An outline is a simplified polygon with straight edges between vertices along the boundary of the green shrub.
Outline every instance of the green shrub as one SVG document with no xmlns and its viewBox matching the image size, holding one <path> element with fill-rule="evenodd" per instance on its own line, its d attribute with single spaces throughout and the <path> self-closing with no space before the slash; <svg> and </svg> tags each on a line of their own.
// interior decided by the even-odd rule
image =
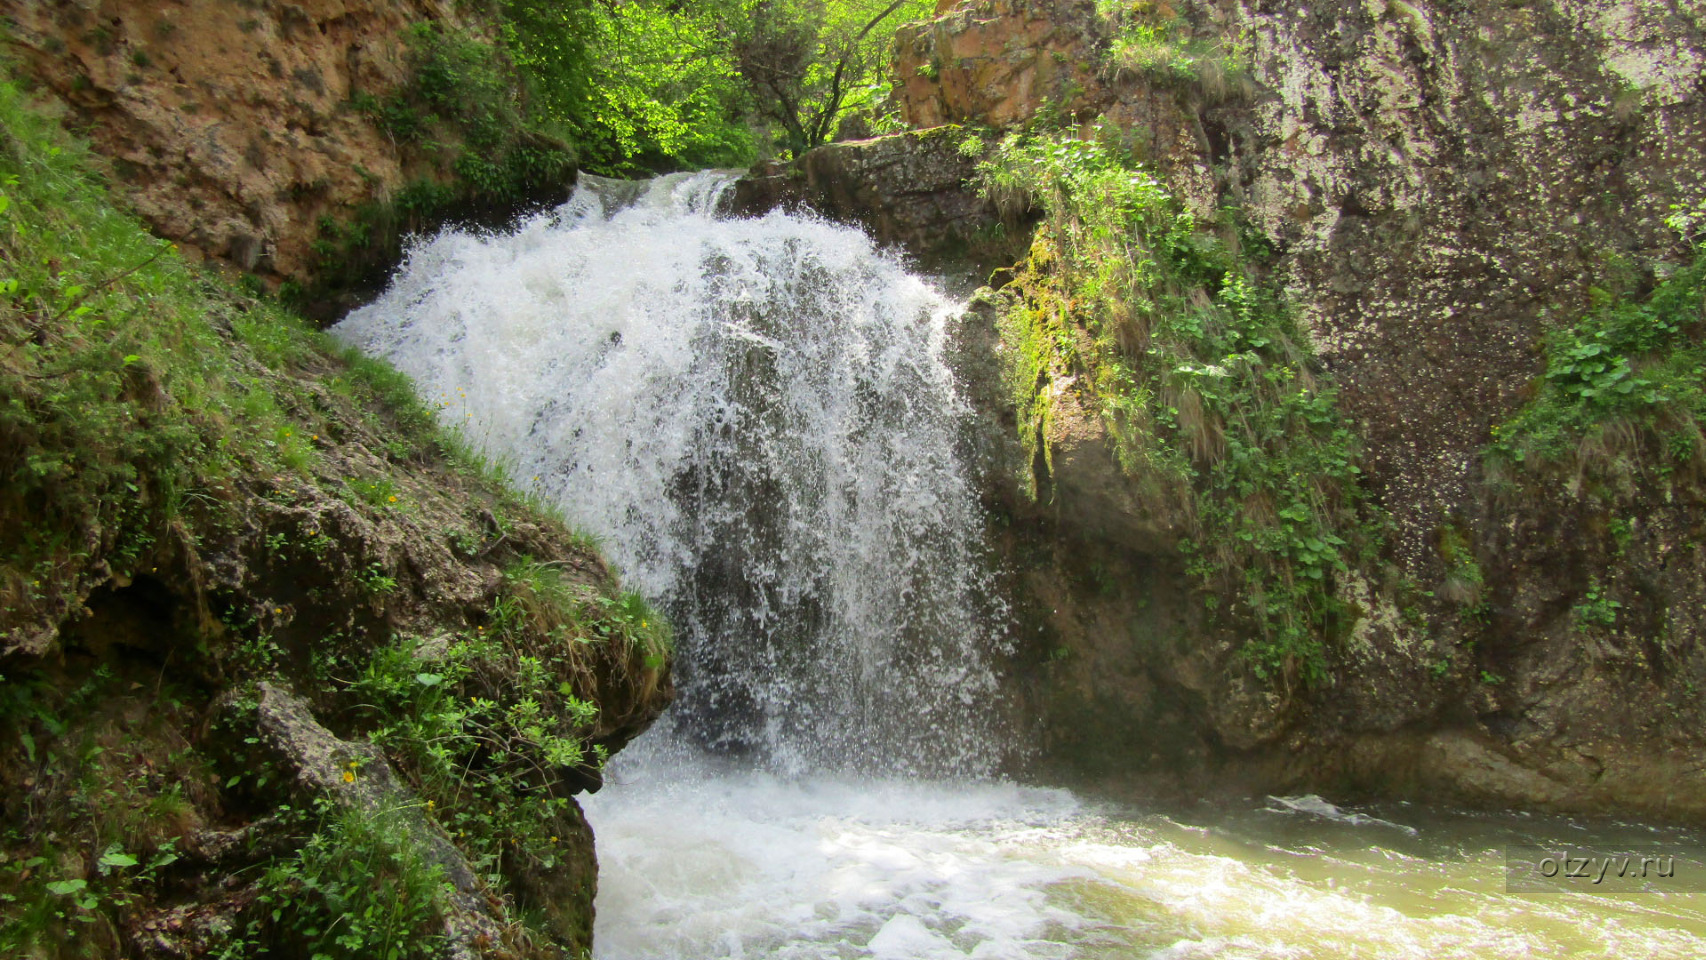
<svg viewBox="0 0 1706 960">
<path fill-rule="evenodd" d="M 248 946 L 264 954 L 267 946 L 287 941 L 302 944 L 308 956 L 330 960 L 403 960 L 437 955 L 443 942 L 441 917 L 447 886 L 442 868 L 427 861 L 393 810 L 367 814 L 352 811 L 326 816 L 326 821 L 293 856 L 272 862 L 261 879 L 257 904 L 262 914 L 250 937 L 233 947 Z"/>
<path fill-rule="evenodd" d="M 1235 224 L 1199 224 L 1155 176 L 1100 130 L 1098 139 L 1011 134 L 981 167 L 984 192 L 1009 211 L 1032 204 L 1044 214 L 1029 260 L 1012 287 L 1019 293 L 999 321 L 1010 389 L 1031 461 L 1047 465 L 1057 389 L 1075 377 L 1108 427 L 1121 463 L 1134 480 L 1176 503 L 1195 531 L 1184 545 L 1192 570 L 1212 591 L 1241 597 L 1239 609 L 1257 628 L 1244 650 L 1259 675 L 1324 681 L 1326 638 L 1342 613 L 1331 584 L 1353 555 L 1378 548 L 1379 524 L 1361 517 L 1357 438 L 1337 410 L 1334 389 L 1314 368 L 1306 345 L 1279 297 L 1252 281 L 1236 251 Z"/>
<path fill-rule="evenodd" d="M 1494 428 L 1486 456 L 1491 477 L 1506 482 L 1560 468 L 1623 485 L 1642 472 L 1667 475 L 1681 469 L 1697 471 L 1706 463 L 1706 439 L 1702 438 L 1701 423 L 1706 417 L 1706 352 L 1698 338 L 1706 289 L 1706 247 L 1696 247 L 1692 262 L 1659 281 L 1645 298 L 1592 287 L 1586 316 L 1572 325 L 1554 330 L 1546 339 L 1547 370 L 1534 399 L 1510 420 Z"/>
</svg>

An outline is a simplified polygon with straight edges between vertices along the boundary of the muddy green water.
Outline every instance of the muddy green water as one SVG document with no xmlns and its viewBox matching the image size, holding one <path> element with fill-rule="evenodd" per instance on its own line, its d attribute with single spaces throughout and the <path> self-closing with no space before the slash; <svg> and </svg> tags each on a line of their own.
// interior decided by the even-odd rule
<svg viewBox="0 0 1706 960">
<path fill-rule="evenodd" d="M 1706 957 L 1706 893 L 1517 894 L 1506 891 L 1506 845 L 1696 845 L 1700 837 L 1690 831 L 1633 824 L 1434 810 L 1406 805 L 1306 813 L 1265 798 L 1185 809 L 1160 809 L 1083 799 L 1065 791 L 983 783 L 776 778 L 762 773 L 697 768 L 641 756 L 617 768 L 617 782 L 587 803 L 602 861 L 597 937 L 600 959 L 738 957 L 835 958 L 1425 958 Z"/>
</svg>

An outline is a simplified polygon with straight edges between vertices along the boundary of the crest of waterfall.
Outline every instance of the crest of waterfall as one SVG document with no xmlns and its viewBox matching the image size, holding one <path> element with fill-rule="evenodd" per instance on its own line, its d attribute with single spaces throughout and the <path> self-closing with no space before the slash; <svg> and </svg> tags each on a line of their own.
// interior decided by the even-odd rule
<svg viewBox="0 0 1706 960">
<path fill-rule="evenodd" d="M 721 219 L 714 210 L 730 176 L 707 172 L 632 183 L 585 177 L 568 203 L 498 235 L 452 230 L 414 246 L 385 296 L 339 323 L 336 335 L 406 371 L 444 419 L 602 542 L 630 585 L 663 606 L 676 626 L 679 698 L 671 716 L 678 733 L 718 752 L 742 753 L 783 772 L 818 770 L 976 775 L 992 767 L 995 682 L 989 659 L 1006 622 L 984 570 L 983 519 L 955 442 L 966 410 L 944 358 L 946 322 L 958 306 L 854 229 L 777 211 L 756 219 Z"/>
</svg>

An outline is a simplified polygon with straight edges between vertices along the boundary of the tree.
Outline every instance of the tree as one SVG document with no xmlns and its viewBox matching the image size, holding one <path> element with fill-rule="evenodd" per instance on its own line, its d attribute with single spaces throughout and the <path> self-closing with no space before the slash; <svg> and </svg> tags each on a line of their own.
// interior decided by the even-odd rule
<svg viewBox="0 0 1706 960">
<path fill-rule="evenodd" d="M 733 61 L 747 85 L 759 115 L 780 125 L 787 149 L 795 156 L 830 139 L 845 113 L 873 104 L 879 97 L 895 26 L 930 14 L 931 0 L 743 0 L 741 14 L 729 24 Z"/>
<path fill-rule="evenodd" d="M 697 3 L 662 0 L 504 0 L 505 45 L 528 84 L 530 120 L 554 128 L 581 149 L 583 166 L 601 173 L 622 174 L 687 166 L 749 163 L 753 147 L 745 118 L 746 100 L 722 24 L 740 0 L 703 0 Z"/>
<path fill-rule="evenodd" d="M 706 165 L 749 163 L 754 149 L 749 122 L 756 116 L 780 129 L 783 148 L 796 155 L 831 139 L 844 115 L 877 102 L 886 88 L 885 69 L 895 26 L 931 14 L 933 0 L 501 0 L 504 47 L 527 87 L 527 122 L 578 146 L 583 167 L 602 173 L 622 174 Z"/>
</svg>

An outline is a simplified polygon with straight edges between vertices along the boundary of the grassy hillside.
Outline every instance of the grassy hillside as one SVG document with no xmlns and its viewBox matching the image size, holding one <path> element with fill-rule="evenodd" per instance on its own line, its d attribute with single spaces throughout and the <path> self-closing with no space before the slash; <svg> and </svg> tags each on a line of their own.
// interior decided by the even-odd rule
<svg viewBox="0 0 1706 960">
<path fill-rule="evenodd" d="M 290 313 L 190 264 L 113 204 L 88 154 L 11 85 L 0 85 L 0 825 L 0 955 L 30 957 L 131 955 L 145 948 L 173 955 L 375 957 L 429 955 L 451 942 L 487 955 L 551 955 L 588 946 L 594 876 L 590 837 L 571 795 L 598 783 L 601 760 L 643 729 L 669 701 L 668 629 L 638 596 L 624 593 L 589 541 L 522 496 L 439 427 L 394 370 L 347 354 Z"/>
</svg>

